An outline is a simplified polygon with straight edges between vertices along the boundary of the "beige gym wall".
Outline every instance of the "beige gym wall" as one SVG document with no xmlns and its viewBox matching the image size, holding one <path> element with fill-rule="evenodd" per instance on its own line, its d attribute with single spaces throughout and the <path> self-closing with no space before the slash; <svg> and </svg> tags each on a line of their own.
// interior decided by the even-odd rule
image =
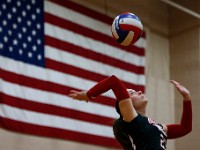
<svg viewBox="0 0 200 150">
<path fill-rule="evenodd" d="M 200 137 L 199 132 L 200 134 L 200 112 L 199 114 L 200 106 L 200 48 L 200 15 L 199 15 L 199 19 L 172 7 L 170 7 L 170 34 L 171 32 L 170 41 L 170 72 L 171 78 L 175 79 L 179 81 L 190 89 L 192 97 L 193 107 L 193 130 L 191 134 L 185 137 L 179 139 L 175 141 L 176 150 L 189 150 L 187 149 L 196 150 L 200 150 L 200 143 L 199 141 Z M 188 8 L 197 13 L 200 14 L 200 1 L 198 0 L 189 0 L 191 1 L 183 0 L 177 0 L 176 2 L 181 4 L 183 6 Z M 176 92 L 175 97 L 175 109 L 176 121 L 179 121 L 182 110 L 182 103 L 178 100 L 180 97 Z"/>
<path fill-rule="evenodd" d="M 199 34 L 200 36 L 199 25 L 186 32 L 184 28 L 182 34 L 177 31 L 177 35 L 170 36 L 172 29 L 175 30 L 175 27 L 171 28 L 170 24 L 173 20 L 170 18 L 174 12 L 165 4 L 159 0 L 125 0 L 73 0 L 78 3 L 113 17 L 122 12 L 127 11 L 131 11 L 139 16 L 144 24 L 147 37 L 146 60 L 146 94 L 149 99 L 148 115 L 159 122 L 164 123 L 175 123 L 174 117 L 178 121 L 180 118 L 181 105 L 182 98 L 176 93 L 176 101 L 174 101 L 174 87 L 168 82 L 172 77 L 190 88 L 194 98 L 194 108 L 195 118 L 199 118 L 197 110 L 199 109 L 200 103 L 198 99 L 200 96 L 198 91 L 200 90 L 199 77 L 200 47 L 199 45 L 200 41 Z M 62 150 L 110 150 L 110 148 L 102 147 L 69 141 L 44 138 L 14 133 L 0 129 L 0 150 L 13 150 L 17 149 L 24 150 L 55 150 L 53 149 Z M 194 141 L 197 140 L 200 120 L 197 119 L 194 123 L 194 133 L 185 138 L 182 138 L 175 142 L 172 140 L 168 142 L 168 150 L 188 150 L 189 148 L 193 150 L 199 150 L 197 147 L 199 143 Z M 191 49 L 189 54 L 187 47 Z M 191 147 L 192 143 L 196 147 Z M 174 15 L 174 19 L 178 23 Z M 184 57 L 184 60 L 179 58 Z M 182 24 L 184 27 L 184 22 Z"/>
</svg>

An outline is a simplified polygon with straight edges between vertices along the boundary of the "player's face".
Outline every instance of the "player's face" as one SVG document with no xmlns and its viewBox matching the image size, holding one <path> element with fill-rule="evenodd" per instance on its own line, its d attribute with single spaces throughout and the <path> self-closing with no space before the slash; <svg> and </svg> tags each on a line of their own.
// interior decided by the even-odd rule
<svg viewBox="0 0 200 150">
<path fill-rule="evenodd" d="M 129 93 L 130 97 L 132 100 L 133 106 L 137 109 L 142 108 L 140 107 L 146 106 L 146 105 L 148 101 L 148 100 L 144 94 L 140 91 L 136 91 L 132 89 L 127 89 L 128 93 Z"/>
</svg>

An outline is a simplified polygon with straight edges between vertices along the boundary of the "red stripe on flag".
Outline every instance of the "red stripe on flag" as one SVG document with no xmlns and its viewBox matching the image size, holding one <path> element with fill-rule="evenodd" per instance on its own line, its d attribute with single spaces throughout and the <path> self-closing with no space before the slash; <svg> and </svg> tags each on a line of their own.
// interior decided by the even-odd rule
<svg viewBox="0 0 200 150">
<path fill-rule="evenodd" d="M 103 79 L 107 77 L 108 76 L 102 76 L 104 75 L 97 74 L 93 72 L 87 71 L 89 70 L 84 70 L 79 68 L 64 64 L 53 60 L 47 59 L 47 67 L 52 69 L 55 70 L 69 74 L 71 74 L 75 76 L 84 78 L 88 80 L 92 80 L 98 82 Z M 144 93 L 144 87 L 143 85 L 139 85 L 133 84 L 129 82 L 122 81 L 125 85 L 127 88 L 131 88 L 136 90 L 137 91 L 143 91 Z"/>
<path fill-rule="evenodd" d="M 53 83 L 48 81 L 44 81 L 42 80 L 36 79 L 21 75 L 11 72 L 0 69 L 1 78 L 5 80 L 6 81 L 14 83 L 33 88 L 42 90 L 51 92 L 60 94 L 65 95 L 67 96 L 70 90 L 74 89 L 75 90 L 80 90 L 71 87 L 65 86 L 58 84 Z M 93 102 L 110 106 L 114 106 L 114 100 L 111 98 L 110 98 L 103 96 L 99 96 L 99 97 L 93 100 Z M 67 86 L 67 83 L 66 84 Z"/>
<path fill-rule="evenodd" d="M 117 141 L 113 138 L 104 137 L 86 134 L 84 133 L 67 130 L 66 130 L 55 128 L 44 126 L 36 125 L 18 121 L 9 119 L 7 118 L 0 117 L 0 121 L 1 127 L 18 132 L 21 132 L 29 134 L 41 136 L 46 137 L 51 137 L 69 140 L 78 141 L 84 143 L 86 143 L 98 145 L 103 145 L 105 146 L 119 148 L 120 146 Z"/>
<path fill-rule="evenodd" d="M 103 64 L 107 64 L 127 71 L 139 74 L 144 74 L 144 67 L 138 66 L 136 66 L 133 64 L 128 63 L 102 54 L 94 52 L 88 49 L 85 49 L 81 47 L 56 39 L 48 36 L 45 36 L 45 44 L 50 46 L 52 47 L 59 48 L 57 49 L 61 50 L 75 54 L 85 58 L 94 60 L 98 62 L 102 62 Z"/>
<path fill-rule="evenodd" d="M 97 19 L 103 22 L 108 24 L 112 24 L 112 18 L 103 14 L 96 12 L 98 11 L 92 11 L 94 10 L 90 9 L 78 4 L 71 1 L 64 1 L 52 0 L 48 0 L 59 5 L 63 7 L 65 7 L 73 10 L 80 13 L 85 15 L 88 16 L 89 16 L 94 19 L 99 18 Z"/>
<path fill-rule="evenodd" d="M 114 119 L 109 118 L 95 115 L 79 111 L 66 108 L 64 108 L 48 104 L 46 104 L 30 101 L 32 100 L 26 100 L 8 95 L 1 92 L 0 93 L 0 98 L 1 96 L 0 103 L 3 104 L 4 104 L 18 108 L 42 113 L 54 115 L 63 117 L 76 119 L 88 122 L 100 124 L 110 126 L 112 126 Z M 67 104 L 67 101 L 66 102 Z"/>
<path fill-rule="evenodd" d="M 107 77 L 103 75 L 102 75 L 86 70 L 73 66 L 66 64 L 56 61 L 52 60 L 47 58 L 46 61 L 46 67 L 54 70 L 68 74 L 70 74 L 74 76 L 81 77 L 85 79 L 95 81 L 97 82 Z"/>
<path fill-rule="evenodd" d="M 144 48 L 140 48 L 133 45 L 129 46 L 122 46 L 118 43 L 111 37 L 101 33 L 82 26 L 71 22 L 69 21 L 58 17 L 47 13 L 45 13 L 45 21 L 56 26 L 60 27 L 64 29 L 70 30 L 74 32 L 82 35 L 86 37 L 88 37 L 97 41 L 100 41 L 107 44 L 125 51 L 136 54 L 142 56 L 144 55 Z"/>
</svg>

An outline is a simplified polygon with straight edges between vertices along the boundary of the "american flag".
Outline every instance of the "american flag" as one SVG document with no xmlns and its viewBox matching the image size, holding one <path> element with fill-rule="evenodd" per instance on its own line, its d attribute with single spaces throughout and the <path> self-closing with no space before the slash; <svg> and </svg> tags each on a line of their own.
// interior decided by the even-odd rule
<svg viewBox="0 0 200 150">
<path fill-rule="evenodd" d="M 70 89 L 83 90 L 88 90 L 99 81 L 113 74 L 119 77 L 125 84 L 128 88 L 132 88 L 144 91 L 145 83 L 144 66 L 145 68 L 145 45 L 146 41 L 144 35 L 135 45 L 128 47 L 123 47 L 116 43 L 111 36 L 111 26 L 113 18 L 107 16 L 68 0 L 48 0 L 42 2 L 41 0 L 1 0 L 0 3 L 0 98 L 0 127 L 17 132 L 47 137 L 57 138 L 110 147 L 120 147 L 115 139 L 112 130 L 113 121 L 118 117 L 114 107 L 115 102 L 113 93 L 109 91 L 96 99 L 88 103 L 72 100 L 67 95 Z"/>
</svg>

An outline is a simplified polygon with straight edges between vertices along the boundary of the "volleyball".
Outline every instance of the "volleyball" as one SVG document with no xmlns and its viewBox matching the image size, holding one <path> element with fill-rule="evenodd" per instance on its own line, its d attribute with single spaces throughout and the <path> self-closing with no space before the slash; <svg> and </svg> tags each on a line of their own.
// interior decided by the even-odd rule
<svg viewBox="0 0 200 150">
<path fill-rule="evenodd" d="M 128 12 L 124 13 L 122 13 L 115 17 L 115 18 L 112 24 L 111 30 L 113 38 L 120 44 L 124 46 L 128 46 L 133 44 L 141 37 L 143 30 L 143 25 L 140 20 L 139 17 L 132 13 Z"/>
</svg>

